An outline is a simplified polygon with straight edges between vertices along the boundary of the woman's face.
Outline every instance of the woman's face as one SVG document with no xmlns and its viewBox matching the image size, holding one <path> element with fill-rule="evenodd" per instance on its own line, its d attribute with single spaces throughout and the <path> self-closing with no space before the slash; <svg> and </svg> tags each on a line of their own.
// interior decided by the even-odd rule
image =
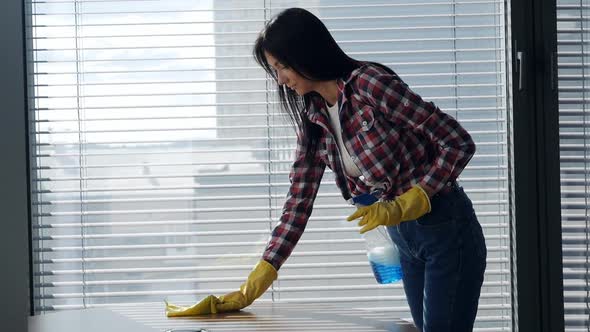
<svg viewBox="0 0 590 332">
<path fill-rule="evenodd" d="M 285 85 L 289 88 L 295 91 L 298 95 L 302 96 L 309 92 L 314 91 L 315 84 L 313 81 L 309 80 L 302 76 L 290 67 L 287 66 L 279 61 L 269 53 L 265 51 L 265 54 L 267 61 L 274 70 L 278 81 L 278 85 Z"/>
</svg>

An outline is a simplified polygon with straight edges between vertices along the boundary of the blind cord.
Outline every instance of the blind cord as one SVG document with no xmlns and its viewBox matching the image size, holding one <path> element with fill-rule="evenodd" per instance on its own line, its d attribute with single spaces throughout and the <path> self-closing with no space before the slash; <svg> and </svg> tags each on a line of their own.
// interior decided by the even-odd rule
<svg viewBox="0 0 590 332">
<path fill-rule="evenodd" d="M 271 183 L 272 181 L 272 161 L 271 140 L 270 115 L 271 117 L 270 108 L 270 102 L 271 96 L 269 95 L 271 87 L 269 83 L 269 76 L 270 75 L 266 74 L 265 87 L 266 87 L 265 96 L 265 104 L 267 127 L 267 154 L 269 162 L 268 165 L 268 179 L 269 183 L 268 190 L 268 197 L 269 207 L 268 211 L 269 221 L 268 225 L 270 234 L 269 237 L 272 236 L 273 224 L 272 217 L 273 219 L 272 207 L 271 209 L 273 203 Z M 270 19 L 270 0 L 264 0 L 264 24 L 266 25 Z M 276 293 L 275 287 L 275 283 L 279 283 L 278 279 L 271 284 L 271 300 L 273 303 L 278 299 L 275 299 Z"/>
<path fill-rule="evenodd" d="M 86 249 L 85 242 L 86 234 L 84 218 L 85 216 L 84 212 L 85 208 L 84 203 L 84 188 L 86 187 L 85 180 L 86 176 L 84 166 L 84 149 L 83 144 L 84 140 L 83 133 L 84 128 L 83 123 L 83 106 L 81 101 L 82 87 L 81 82 L 82 70 L 81 65 L 82 49 L 82 41 L 79 35 L 79 29 L 81 29 L 81 25 L 79 21 L 80 17 L 80 6 L 81 4 L 79 0 L 74 0 L 74 18 L 75 22 L 74 37 L 76 53 L 76 98 L 78 131 L 79 165 L 80 180 L 79 181 L 79 196 L 80 202 L 79 206 L 80 210 L 81 254 L 82 284 L 82 298 L 83 308 L 87 308 L 86 283 Z"/>
</svg>

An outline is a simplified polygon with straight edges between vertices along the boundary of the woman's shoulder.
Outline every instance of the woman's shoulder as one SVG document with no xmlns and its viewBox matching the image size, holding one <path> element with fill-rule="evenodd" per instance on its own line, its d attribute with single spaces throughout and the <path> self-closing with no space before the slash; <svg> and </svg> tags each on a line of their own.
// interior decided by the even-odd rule
<svg viewBox="0 0 590 332">
<path fill-rule="evenodd" d="M 357 95 L 362 93 L 364 91 L 368 91 L 372 90 L 376 84 L 387 82 L 400 80 L 398 76 L 390 69 L 381 64 L 370 62 L 364 62 L 361 66 L 355 69 L 345 83 L 349 88 L 351 92 Z"/>
<path fill-rule="evenodd" d="M 385 75 L 386 76 L 396 75 L 392 70 L 384 65 L 378 63 L 372 62 L 363 62 L 362 65 L 357 68 L 352 72 L 350 76 L 350 80 L 360 77 L 365 78 L 377 77 Z"/>
</svg>

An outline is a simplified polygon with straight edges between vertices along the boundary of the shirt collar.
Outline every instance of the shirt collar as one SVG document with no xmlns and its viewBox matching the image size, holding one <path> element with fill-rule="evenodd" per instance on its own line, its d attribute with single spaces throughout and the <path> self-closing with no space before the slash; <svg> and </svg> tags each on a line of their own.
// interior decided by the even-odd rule
<svg viewBox="0 0 590 332">
<path fill-rule="evenodd" d="M 341 106 L 348 100 L 348 96 L 346 90 L 347 85 L 356 77 L 367 64 L 363 64 L 355 69 L 346 77 L 337 79 L 337 83 L 339 92 L 338 104 Z M 321 97 L 317 96 L 312 98 L 312 102 L 307 111 L 307 115 L 310 120 L 316 124 L 320 116 L 325 116 L 322 111 L 327 110 L 324 100 Z"/>
</svg>

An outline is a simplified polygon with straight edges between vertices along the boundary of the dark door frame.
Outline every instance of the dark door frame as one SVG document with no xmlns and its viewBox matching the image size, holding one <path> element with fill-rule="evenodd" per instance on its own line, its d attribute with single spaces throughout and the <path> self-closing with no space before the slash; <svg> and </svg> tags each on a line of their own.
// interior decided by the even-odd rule
<svg viewBox="0 0 590 332">
<path fill-rule="evenodd" d="M 0 273 L 0 291 L 4 300 L 0 302 L 0 323 L 4 331 L 27 331 L 28 318 L 31 308 L 31 291 L 30 218 L 29 164 L 27 118 L 26 81 L 25 71 L 24 0 L 0 0 L 0 39 L 2 43 L 2 51 L 0 55 L 0 99 L 2 103 L 0 107 L 0 150 L 3 156 L 0 166 L 1 181 L 0 188 L 1 215 L 0 250 L 2 254 L 3 273 Z"/>
<path fill-rule="evenodd" d="M 508 53 L 512 59 L 512 96 L 513 100 L 511 137 L 512 141 L 513 193 L 511 200 L 513 207 L 512 243 L 515 250 L 512 263 L 513 273 L 513 324 L 521 332 L 558 332 L 564 330 L 563 287 L 561 233 L 558 96 L 557 88 L 556 17 L 556 0 L 520 0 L 511 2 L 510 20 L 511 48 Z"/>
</svg>

